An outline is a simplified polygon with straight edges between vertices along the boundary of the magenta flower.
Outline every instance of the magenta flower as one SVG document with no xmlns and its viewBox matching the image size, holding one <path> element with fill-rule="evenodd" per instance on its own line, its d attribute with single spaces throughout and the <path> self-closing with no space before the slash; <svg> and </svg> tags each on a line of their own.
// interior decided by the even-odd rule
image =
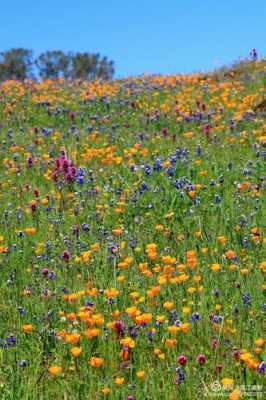
<svg viewBox="0 0 266 400">
<path fill-rule="evenodd" d="M 187 361 L 187 359 L 185 355 L 181 355 L 177 358 L 177 362 L 181 365 L 185 365 Z"/>
<path fill-rule="evenodd" d="M 69 251 L 65 250 L 64 250 L 61 256 L 62 259 L 66 262 L 68 262 L 70 258 L 70 254 Z"/>
<path fill-rule="evenodd" d="M 199 354 L 197 357 L 197 362 L 201 365 L 203 365 L 206 361 L 206 356 L 203 354 Z"/>
</svg>

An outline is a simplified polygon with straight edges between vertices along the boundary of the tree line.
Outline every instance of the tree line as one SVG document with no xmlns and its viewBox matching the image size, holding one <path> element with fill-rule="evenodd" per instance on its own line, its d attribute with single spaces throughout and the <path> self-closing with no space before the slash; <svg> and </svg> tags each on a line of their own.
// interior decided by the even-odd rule
<svg viewBox="0 0 266 400">
<path fill-rule="evenodd" d="M 62 77 L 68 80 L 76 79 L 89 80 L 99 79 L 108 80 L 112 79 L 115 71 L 114 66 L 114 62 L 106 57 L 102 56 L 98 53 L 79 52 L 75 53 L 72 52 L 66 53 L 60 50 L 54 50 L 41 53 L 38 57 L 34 59 L 32 50 L 21 48 L 13 48 L 6 51 L 0 52 L 0 81 L 10 80 L 8 79 L 23 80 L 28 78 L 33 79 L 57 79 Z"/>
</svg>

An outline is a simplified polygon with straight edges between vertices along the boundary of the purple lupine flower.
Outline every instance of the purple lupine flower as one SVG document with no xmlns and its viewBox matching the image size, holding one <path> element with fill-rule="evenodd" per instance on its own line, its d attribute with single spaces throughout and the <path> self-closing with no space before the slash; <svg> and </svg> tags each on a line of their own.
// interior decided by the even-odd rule
<svg viewBox="0 0 266 400">
<path fill-rule="evenodd" d="M 193 322 L 198 322 L 201 318 L 199 313 L 198 312 L 194 312 L 191 316 L 190 320 Z"/>
<path fill-rule="evenodd" d="M 246 305 L 250 305 L 251 303 L 250 294 L 248 293 L 243 293 L 242 298 L 243 304 Z"/>
<path fill-rule="evenodd" d="M 258 367 L 258 371 L 261 375 L 262 374 L 265 372 L 266 368 L 266 364 L 263 360 L 259 365 Z"/>
</svg>

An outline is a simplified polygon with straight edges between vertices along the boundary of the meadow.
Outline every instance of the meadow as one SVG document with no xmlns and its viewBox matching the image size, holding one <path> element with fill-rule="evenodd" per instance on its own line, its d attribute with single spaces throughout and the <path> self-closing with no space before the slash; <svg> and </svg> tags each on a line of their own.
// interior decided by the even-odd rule
<svg viewBox="0 0 266 400">
<path fill-rule="evenodd" d="M 0 191 L 0 398 L 4 400 L 101 400 L 212 399 L 218 396 L 232 400 L 266 397 L 265 317 L 266 309 L 266 109 L 265 105 L 266 63 L 266 58 L 242 62 L 232 67 L 207 74 L 164 76 L 145 76 L 109 82 L 66 81 L 5 81 L 0 86 L 0 160 L 1 166 Z"/>
</svg>

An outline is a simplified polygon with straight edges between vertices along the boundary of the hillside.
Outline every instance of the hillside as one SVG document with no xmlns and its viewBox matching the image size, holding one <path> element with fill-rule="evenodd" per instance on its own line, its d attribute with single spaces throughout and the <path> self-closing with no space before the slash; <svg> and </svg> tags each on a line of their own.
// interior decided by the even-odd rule
<svg viewBox="0 0 266 400">
<path fill-rule="evenodd" d="M 2 166 L 0 200 L 0 267 L 1 271 L 0 296 L 0 398 L 6 400 L 23 399 L 116 399 L 139 400 L 212 398 L 218 394 L 232 400 L 265 394 L 266 361 L 265 342 L 266 283 L 266 58 L 258 61 L 247 61 L 209 73 L 168 76 L 144 76 L 109 82 L 66 81 L 6 81 L 0 85 L 0 161 Z"/>
</svg>

